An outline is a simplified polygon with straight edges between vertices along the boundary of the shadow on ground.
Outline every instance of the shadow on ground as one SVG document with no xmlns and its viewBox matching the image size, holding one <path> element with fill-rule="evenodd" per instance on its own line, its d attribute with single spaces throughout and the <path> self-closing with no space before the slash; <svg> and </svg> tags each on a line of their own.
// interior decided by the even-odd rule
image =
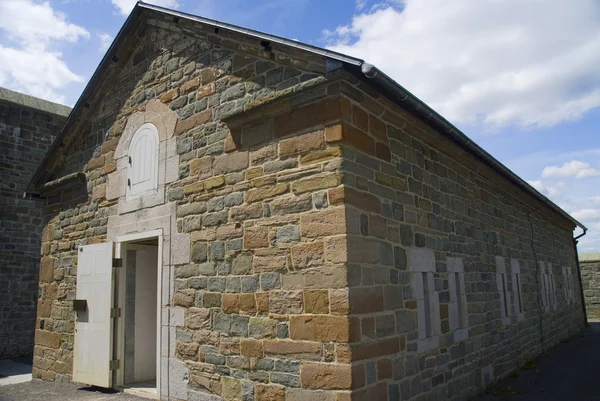
<svg viewBox="0 0 600 401">
<path fill-rule="evenodd" d="M 545 354 L 507 378 L 490 387 L 486 393 L 480 396 L 472 398 L 471 401 L 497 401 L 501 400 L 518 401 L 600 401 L 600 322 L 594 322 L 581 333 L 563 342 L 550 350 Z"/>
<path fill-rule="evenodd" d="M 34 380 L 30 382 L 4 386 L 0 387 L 0 401 L 106 401 L 141 401 L 146 399 L 111 390 L 68 383 L 59 383 L 47 382 L 39 380 Z"/>
</svg>

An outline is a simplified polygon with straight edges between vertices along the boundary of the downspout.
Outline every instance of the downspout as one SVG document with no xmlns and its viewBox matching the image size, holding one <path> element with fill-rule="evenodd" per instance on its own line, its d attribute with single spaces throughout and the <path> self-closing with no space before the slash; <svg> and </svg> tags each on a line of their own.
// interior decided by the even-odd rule
<svg viewBox="0 0 600 401">
<path fill-rule="evenodd" d="M 544 342 L 543 321 L 543 317 L 542 304 L 541 297 L 543 296 L 542 291 L 539 272 L 540 268 L 536 250 L 534 244 L 534 227 L 531 215 L 539 210 L 542 207 L 537 207 L 539 208 L 534 209 L 527 213 L 527 217 L 530 225 L 531 235 L 530 242 L 530 246 L 534 257 L 535 269 L 535 277 L 537 286 L 538 314 L 539 323 L 538 327 L 540 336 L 541 349 L 541 353 L 544 354 Z"/>
<path fill-rule="evenodd" d="M 583 310 L 584 316 L 584 325 L 589 326 L 587 314 L 587 310 L 586 308 L 582 282 L 580 263 L 578 255 L 577 245 L 578 243 L 578 239 L 586 235 L 587 231 L 587 228 L 583 228 L 583 233 L 575 237 L 573 240 L 575 256 L 577 271 L 578 279 L 580 287 L 580 292 L 581 302 Z"/>
</svg>

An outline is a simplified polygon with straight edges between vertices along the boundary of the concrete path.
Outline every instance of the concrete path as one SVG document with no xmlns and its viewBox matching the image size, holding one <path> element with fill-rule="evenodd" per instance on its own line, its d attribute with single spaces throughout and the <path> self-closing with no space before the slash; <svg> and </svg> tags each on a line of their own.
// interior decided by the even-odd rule
<svg viewBox="0 0 600 401">
<path fill-rule="evenodd" d="M 30 381 L 32 378 L 32 370 L 31 361 L 28 359 L 17 359 L 15 360 L 0 360 L 0 386 L 21 383 Z"/>
<path fill-rule="evenodd" d="M 558 345 L 517 373 L 493 386 L 483 395 L 471 399 L 471 401 L 497 401 L 501 400 L 518 401 L 600 401 L 600 322 L 596 322 L 579 335 L 573 337 L 568 341 Z"/>
</svg>

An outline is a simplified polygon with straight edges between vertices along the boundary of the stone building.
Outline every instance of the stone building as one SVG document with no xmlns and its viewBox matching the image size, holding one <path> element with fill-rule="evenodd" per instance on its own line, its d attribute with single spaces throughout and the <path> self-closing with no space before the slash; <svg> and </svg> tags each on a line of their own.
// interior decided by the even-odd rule
<svg viewBox="0 0 600 401">
<path fill-rule="evenodd" d="M 33 376 L 48 380 L 69 380 L 142 392 L 167 400 L 237 401 L 456 400 L 465 400 L 549 347 L 581 330 L 584 323 L 572 230 L 580 224 L 466 138 L 464 134 L 376 68 L 358 59 L 266 34 L 149 5 L 138 3 L 101 63 L 27 191 L 46 200 L 47 223 L 43 232 L 40 289 Z"/>
<path fill-rule="evenodd" d="M 0 88 L 0 294 L 0 360 L 33 355 L 38 288 L 41 235 L 43 224 L 43 202 L 22 198 L 29 181 L 42 160 L 70 110 L 68 107 L 46 101 L 2 88 Z"/>
<path fill-rule="evenodd" d="M 588 254 L 583 254 L 579 257 L 584 298 L 588 319 L 591 320 L 600 321 L 600 253 L 586 253 Z"/>
</svg>

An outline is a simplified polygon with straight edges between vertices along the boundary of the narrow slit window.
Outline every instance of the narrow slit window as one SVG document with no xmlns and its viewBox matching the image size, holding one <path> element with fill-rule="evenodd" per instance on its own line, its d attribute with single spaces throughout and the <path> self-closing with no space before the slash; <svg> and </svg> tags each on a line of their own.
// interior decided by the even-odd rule
<svg viewBox="0 0 600 401">
<path fill-rule="evenodd" d="M 458 318 L 458 327 L 461 328 L 465 327 L 464 317 L 462 312 L 463 308 L 463 296 L 461 288 L 461 278 L 459 273 L 454 273 L 455 277 L 455 282 L 457 298 L 456 297 L 457 306 L 458 314 L 457 312 Z"/>
<path fill-rule="evenodd" d="M 522 285 L 520 261 L 514 258 L 511 261 L 512 290 L 514 302 L 514 309 L 515 313 L 520 314 L 524 311 L 522 292 Z"/>
<path fill-rule="evenodd" d="M 552 305 L 554 309 L 556 309 L 558 304 L 557 300 L 556 287 L 555 281 L 552 269 L 550 268 L 549 280 L 551 289 L 550 296 L 552 301 Z"/>
<path fill-rule="evenodd" d="M 463 258 L 447 257 L 448 285 L 450 300 L 448 307 L 449 311 L 449 324 L 450 330 L 454 332 L 454 340 L 458 342 L 468 338 L 468 316 L 465 286 Z"/>
<path fill-rule="evenodd" d="M 520 279 L 520 274 L 515 274 L 516 283 L 517 289 L 516 293 L 517 297 L 517 312 L 522 314 L 523 310 L 521 295 L 521 291 L 520 290 L 521 286 Z"/>
<path fill-rule="evenodd" d="M 432 333 L 431 312 L 431 307 L 430 292 L 428 282 L 429 282 L 428 277 L 428 273 L 422 273 L 424 296 L 425 320 L 425 332 L 427 337 L 431 337 Z"/>
<path fill-rule="evenodd" d="M 504 316 L 502 317 L 506 317 L 509 315 L 509 311 L 508 296 L 507 291 L 506 274 L 502 273 L 501 275 L 502 283 L 502 290 L 503 294 L 502 298 L 504 305 Z"/>
<path fill-rule="evenodd" d="M 510 301 L 506 276 L 507 275 L 507 271 L 504 257 L 500 256 L 496 256 L 496 275 L 497 289 L 499 293 L 500 297 L 500 314 L 503 319 L 503 323 L 505 324 L 509 323 L 509 319 L 505 319 L 511 316 Z"/>
<path fill-rule="evenodd" d="M 548 306 L 548 300 L 547 281 L 546 272 L 544 264 L 544 262 L 540 262 L 540 276 L 541 290 L 540 288 L 541 295 L 541 299 L 542 307 L 545 308 Z"/>
</svg>

